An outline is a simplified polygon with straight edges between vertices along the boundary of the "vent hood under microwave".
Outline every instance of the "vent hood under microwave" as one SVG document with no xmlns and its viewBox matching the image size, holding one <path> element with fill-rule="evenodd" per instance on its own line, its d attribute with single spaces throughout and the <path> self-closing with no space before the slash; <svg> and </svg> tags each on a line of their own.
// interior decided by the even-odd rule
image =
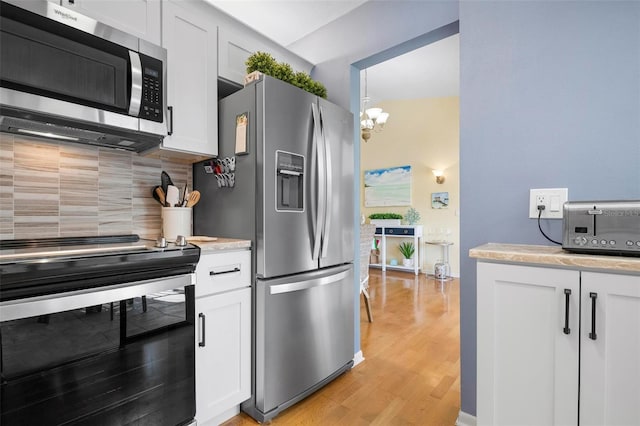
<svg viewBox="0 0 640 426">
<path fill-rule="evenodd" d="M 166 105 L 166 50 L 136 37 L 100 23 L 75 11 L 44 0 L 23 1 L 9 0 L 0 2 L 0 92 L 0 131 L 23 135 L 102 146 L 138 152 L 147 151 L 159 145 L 167 134 Z"/>
</svg>

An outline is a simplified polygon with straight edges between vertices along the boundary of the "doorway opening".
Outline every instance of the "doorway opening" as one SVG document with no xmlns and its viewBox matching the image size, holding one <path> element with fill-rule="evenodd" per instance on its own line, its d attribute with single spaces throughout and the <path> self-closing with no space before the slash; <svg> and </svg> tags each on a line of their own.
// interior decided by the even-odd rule
<svg viewBox="0 0 640 426">
<path fill-rule="evenodd" d="M 448 247 L 447 276 L 460 277 L 459 202 L 459 23 L 455 22 L 352 64 L 351 71 L 351 109 L 354 114 L 361 112 L 364 93 L 364 70 L 368 75 L 369 106 L 380 107 L 390 115 L 382 131 L 373 133 L 366 143 L 363 139 L 358 125 L 353 134 L 359 141 L 356 145 L 354 191 L 360 196 L 354 201 L 357 221 L 369 222 L 368 215 L 379 212 L 398 213 L 405 216 L 409 208 L 414 208 L 420 214 L 421 238 L 416 247 L 414 261 L 420 263 L 419 274 L 433 276 L 437 264 L 445 261 L 445 250 L 442 245 L 428 245 L 427 241 L 447 240 L 453 243 Z M 400 168 L 410 165 L 410 201 L 401 205 L 386 204 L 382 202 L 371 204 L 365 193 L 364 171 Z M 458 75 L 454 93 L 443 84 L 429 94 L 420 95 L 426 80 L 410 79 L 407 67 L 422 69 L 428 81 L 430 68 L 442 68 Z M 419 57 L 420 51 L 449 49 L 455 44 L 457 61 L 451 64 L 414 61 L 413 65 L 408 62 L 412 57 Z M 395 244 L 387 246 L 385 270 L 392 262 L 402 266 L 402 257 L 398 248 L 401 238 Z M 436 181 L 435 171 L 443 171 L 444 181 L 440 183 Z M 397 96 L 384 95 L 390 90 Z M 383 69 L 377 77 L 377 68 Z M 408 276 L 412 272 L 401 272 Z M 356 325 L 358 335 L 361 329 Z M 390 72 L 384 68 L 396 70 Z"/>
</svg>

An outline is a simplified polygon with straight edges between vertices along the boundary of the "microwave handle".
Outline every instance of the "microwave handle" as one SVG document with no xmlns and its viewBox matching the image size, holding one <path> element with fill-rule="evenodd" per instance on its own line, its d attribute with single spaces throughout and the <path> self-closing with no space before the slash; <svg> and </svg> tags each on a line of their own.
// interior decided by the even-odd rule
<svg viewBox="0 0 640 426">
<path fill-rule="evenodd" d="M 139 115 L 142 97 L 142 66 L 140 57 L 138 53 L 130 50 L 129 53 L 131 68 L 131 95 L 129 105 L 129 115 L 136 117 Z"/>
</svg>

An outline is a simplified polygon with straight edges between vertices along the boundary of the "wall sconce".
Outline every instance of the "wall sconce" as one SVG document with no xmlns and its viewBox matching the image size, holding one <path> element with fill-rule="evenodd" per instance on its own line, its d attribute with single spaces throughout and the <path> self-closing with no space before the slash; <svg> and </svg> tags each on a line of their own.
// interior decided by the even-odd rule
<svg viewBox="0 0 640 426">
<path fill-rule="evenodd" d="M 436 182 L 439 184 L 440 184 L 444 183 L 445 179 L 444 175 L 442 170 L 433 170 L 433 173 L 436 178 Z"/>
</svg>

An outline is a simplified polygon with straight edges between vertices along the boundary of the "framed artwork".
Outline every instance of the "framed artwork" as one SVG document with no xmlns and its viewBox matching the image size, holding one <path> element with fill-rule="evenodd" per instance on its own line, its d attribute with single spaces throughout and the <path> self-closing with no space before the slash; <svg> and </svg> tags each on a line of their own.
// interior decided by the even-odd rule
<svg viewBox="0 0 640 426">
<path fill-rule="evenodd" d="M 364 189 L 365 207 L 390 206 L 407 206 L 411 205 L 411 166 L 401 166 L 382 169 L 368 170 L 364 172 Z"/>
<path fill-rule="evenodd" d="M 448 208 L 449 202 L 449 193 L 447 192 L 439 192 L 435 193 L 431 193 L 431 205 L 433 209 L 441 209 Z"/>
</svg>

